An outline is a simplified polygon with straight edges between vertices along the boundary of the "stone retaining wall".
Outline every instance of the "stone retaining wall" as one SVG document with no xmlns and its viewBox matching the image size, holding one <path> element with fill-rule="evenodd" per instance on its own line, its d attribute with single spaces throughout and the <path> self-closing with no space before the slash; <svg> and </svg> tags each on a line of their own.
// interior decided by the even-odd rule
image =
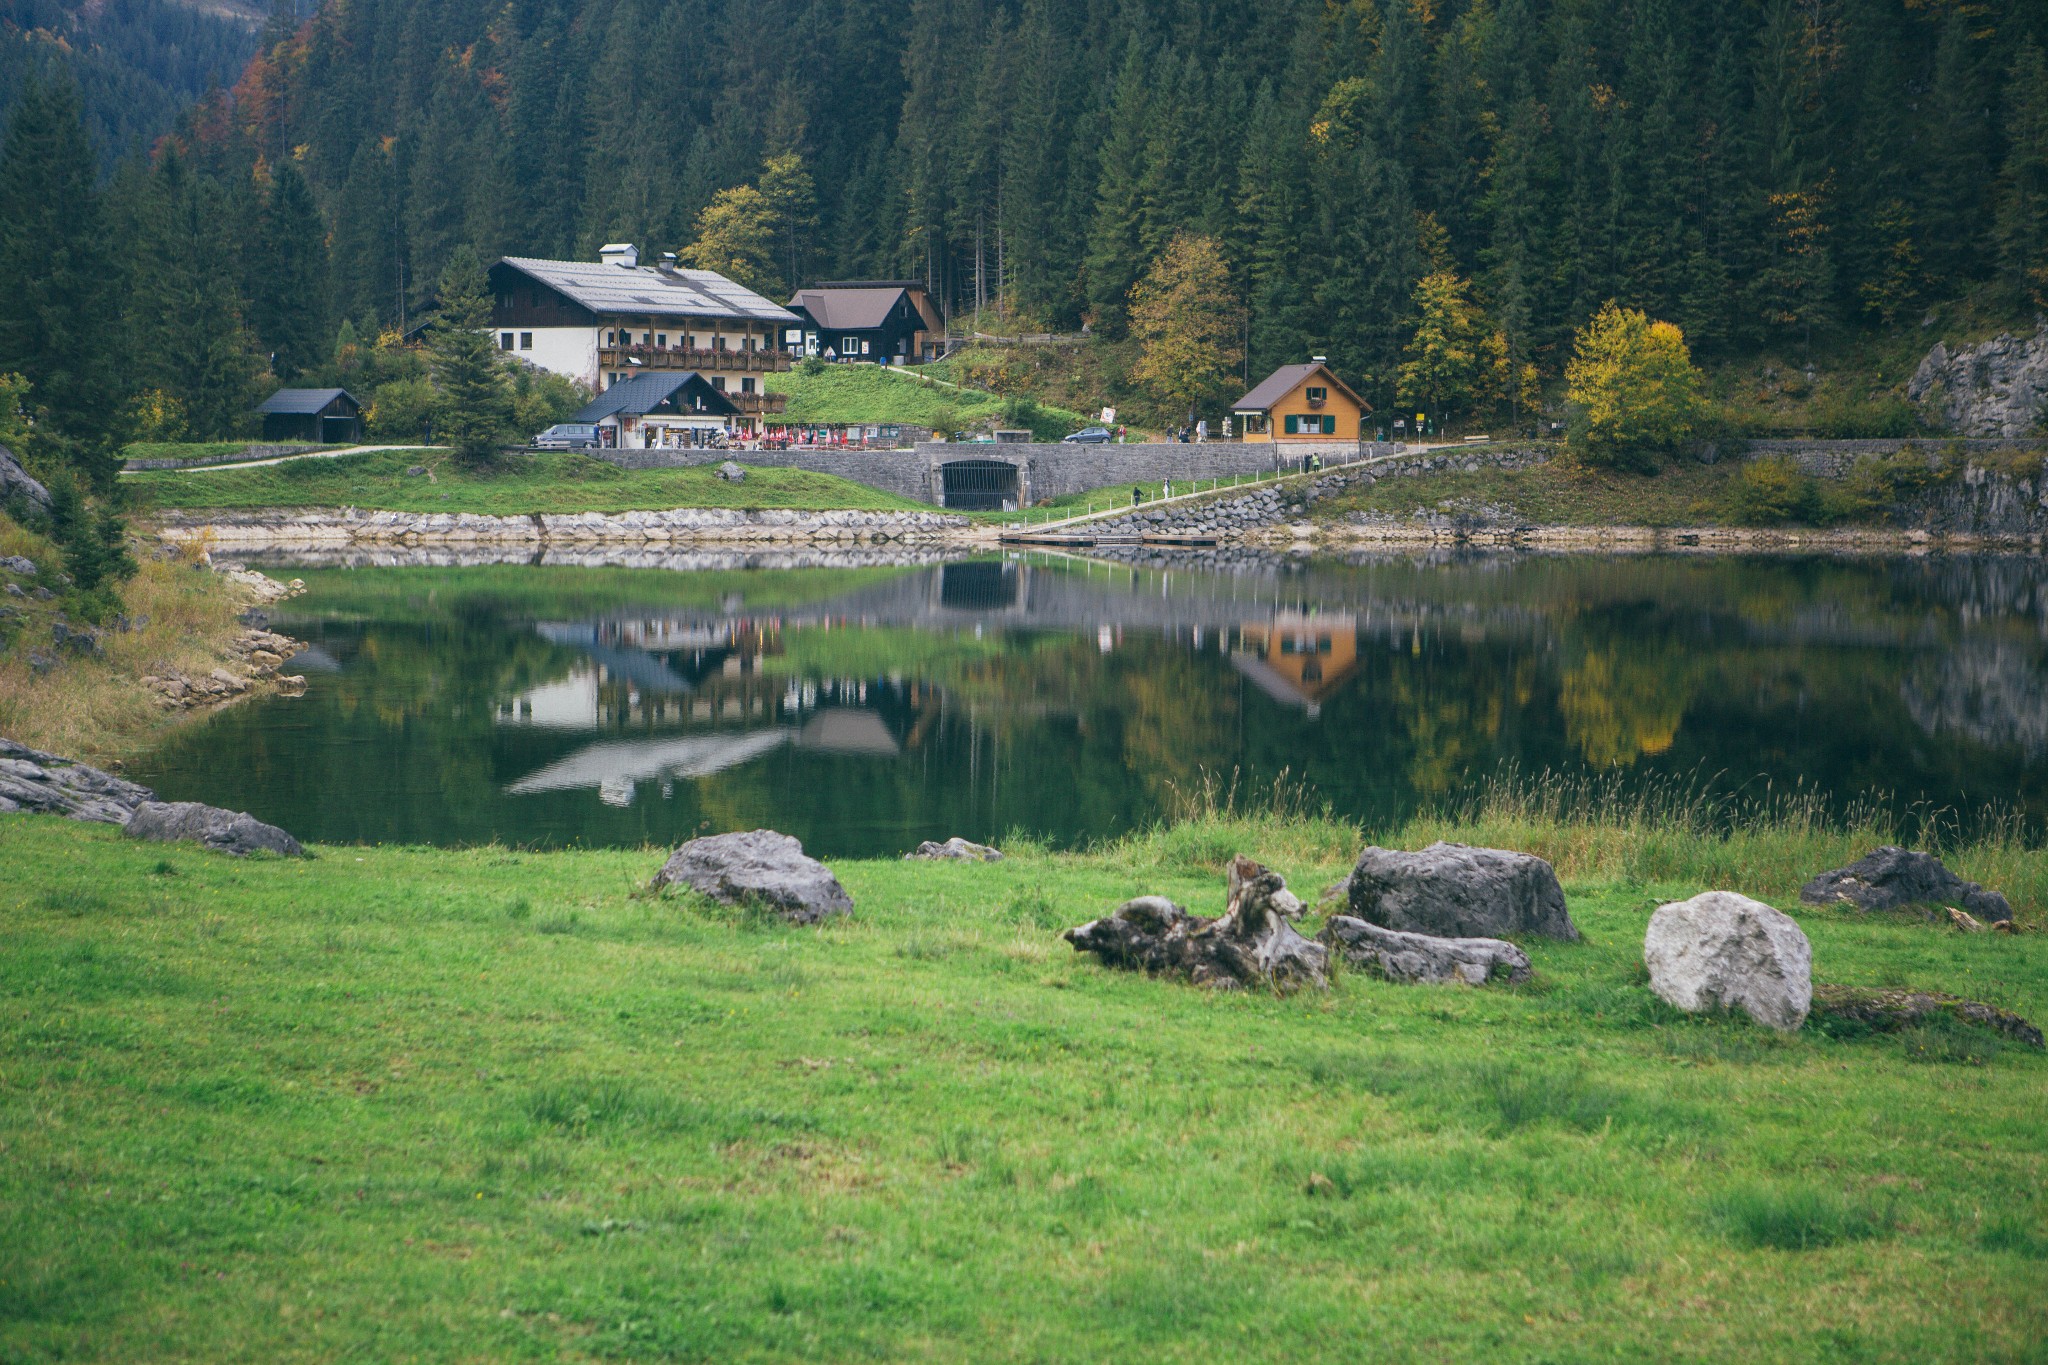
<svg viewBox="0 0 2048 1365">
<path fill-rule="evenodd" d="M 130 459 L 123 462 L 123 471 L 170 470 L 187 469 L 268 459 L 319 451 L 328 448 L 316 444 L 288 443 L 284 444 L 252 444 L 240 451 L 193 459 Z"/>
<path fill-rule="evenodd" d="M 192 514 L 173 512 L 159 518 L 158 533 L 172 542 L 204 537 L 218 549 L 254 548 L 284 544 L 309 548 L 388 544 L 521 544 L 539 547 L 717 542 L 875 543 L 934 539 L 969 526 L 967 518 L 922 512 L 813 511 L 698 509 L 494 517 L 478 514 L 306 509 L 270 509 Z"/>
</svg>

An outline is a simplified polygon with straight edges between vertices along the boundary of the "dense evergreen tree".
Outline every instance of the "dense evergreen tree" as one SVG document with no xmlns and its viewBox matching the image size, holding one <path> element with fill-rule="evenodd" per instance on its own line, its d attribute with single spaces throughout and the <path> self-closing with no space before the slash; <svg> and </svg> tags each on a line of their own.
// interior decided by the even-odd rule
<svg viewBox="0 0 2048 1365">
<path fill-rule="evenodd" d="M 453 252 L 437 283 L 437 313 L 428 335 L 429 364 L 436 395 L 435 422 L 437 438 L 453 446 L 458 459 L 475 466 L 491 462 L 513 421 L 513 392 L 490 329 L 490 305 L 484 268 L 475 252 L 464 245 Z"/>
<path fill-rule="evenodd" d="M 259 220 L 248 283 L 252 329 L 270 357 L 270 368 L 280 380 L 289 382 L 326 358 L 331 338 L 325 225 L 305 181 L 294 163 L 288 160 L 275 169 Z"/>
</svg>

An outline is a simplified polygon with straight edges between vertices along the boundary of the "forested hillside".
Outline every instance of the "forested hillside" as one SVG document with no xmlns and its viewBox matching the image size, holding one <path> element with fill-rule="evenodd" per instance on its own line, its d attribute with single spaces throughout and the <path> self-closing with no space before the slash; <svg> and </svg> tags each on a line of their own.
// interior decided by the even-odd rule
<svg viewBox="0 0 2048 1365">
<path fill-rule="evenodd" d="M 0 0 L 0 111 L 11 108 L 30 69 L 56 61 L 69 66 L 81 89 L 88 129 L 107 162 L 166 131 L 211 84 L 231 85 L 261 40 L 262 11 L 239 0 L 212 0 L 190 4 L 153 0 Z"/>
<path fill-rule="evenodd" d="M 1434 392 L 1433 409 L 1518 410 L 1563 374 L 1573 335 L 1611 298 L 1681 327 L 1693 355 L 1711 359 L 1874 331 L 1924 350 L 1928 308 L 1966 300 L 1971 318 L 2027 322 L 2048 298 L 2048 6 L 2033 0 L 1109 0 L 589 0 L 329 0 L 303 23 L 276 23 L 238 81 L 191 107 L 150 164 L 126 164 L 96 196 L 77 178 L 76 93 L 52 84 L 0 170 L 0 276 L 30 282 L 0 302 L 0 374 L 23 374 L 50 431 L 227 433 L 260 383 L 316 372 L 359 385 L 333 358 L 343 321 L 365 342 L 394 322 L 416 323 L 454 251 L 584 256 L 619 238 L 723 269 L 766 291 L 829 276 L 928 278 L 954 318 L 982 307 L 984 328 L 1127 331 L 1135 284 L 1181 259 L 1203 273 L 1161 283 L 1153 298 L 1223 294 L 1203 336 L 1229 340 L 1209 387 L 1320 351 L 1375 404 Z"/>
</svg>

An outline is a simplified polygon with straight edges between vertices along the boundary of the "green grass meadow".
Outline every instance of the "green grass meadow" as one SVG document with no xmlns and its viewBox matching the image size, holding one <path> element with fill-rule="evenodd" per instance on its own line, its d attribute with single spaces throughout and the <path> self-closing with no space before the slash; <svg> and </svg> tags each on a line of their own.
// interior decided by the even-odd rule
<svg viewBox="0 0 2048 1365">
<path fill-rule="evenodd" d="M 0 819 L 0 1361 L 1215 1361 L 2040 1361 L 2048 1325 L 2048 1058 L 1976 1036 L 1774 1036 L 1739 1018 L 1681 1017 L 1646 990 L 1639 941 L 1651 906 L 1701 887 L 1680 866 L 1790 902 L 1793 869 L 1838 854 L 1851 837 L 1609 839 L 1596 830 L 1467 827 L 1557 856 L 1585 943 L 1530 943 L 1538 980 L 1517 990 L 1407 987 L 1345 974 L 1327 996 L 1218 995 L 1100 968 L 1056 935 L 1142 890 L 1218 913 L 1223 859 L 1240 849 L 1268 859 L 1311 897 L 1356 851 L 1356 833 L 1318 821 L 1205 819 L 1078 856 L 1017 844 L 1002 865 L 840 864 L 856 916 L 807 930 L 689 899 L 638 897 L 663 852 L 320 847 L 313 862 L 239 861 L 38 816 Z M 1824 980 L 1936 986 L 2048 1016 L 2048 939 L 1951 933 L 1919 919 L 1798 910 Z M 2046 857 L 2005 847 L 1961 859 L 1974 876 L 2000 872 L 2038 932 Z M 1447 831 L 1423 821 L 1399 833 L 1404 844 Z"/>
<path fill-rule="evenodd" d="M 124 473 L 120 485 L 129 504 L 138 510 L 353 506 L 366 509 L 518 515 L 674 508 L 932 510 L 929 506 L 831 475 L 801 470 L 754 467 L 742 484 L 716 478 L 716 465 L 631 471 L 576 453 L 536 452 L 505 455 L 493 468 L 467 471 L 444 451 L 407 450 L 302 459 L 252 468 Z M 431 477 L 406 473 L 413 466 L 431 469 Z"/>
</svg>

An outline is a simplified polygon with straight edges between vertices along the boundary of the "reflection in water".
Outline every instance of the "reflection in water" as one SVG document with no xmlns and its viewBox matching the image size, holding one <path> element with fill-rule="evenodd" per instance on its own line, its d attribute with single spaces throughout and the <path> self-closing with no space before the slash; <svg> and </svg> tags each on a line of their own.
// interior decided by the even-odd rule
<svg viewBox="0 0 2048 1365">
<path fill-rule="evenodd" d="M 306 698 L 246 705 L 174 737 L 144 775 L 167 795 L 247 808 L 315 840 L 663 844 L 702 830 L 776 826 L 831 854 L 888 853 L 949 833 L 988 840 L 1020 828 L 1077 844 L 1154 820 L 1203 771 L 1303 777 L 1342 813 L 1380 822 L 1468 790 L 1502 766 L 1805 784 L 1845 799 L 1878 791 L 1967 809 L 1990 801 L 2048 813 L 2041 758 L 2048 749 L 2048 596 L 2039 564 L 2023 559 L 1857 561 L 1388 556 L 1341 564 L 1237 556 L 1226 573 L 1046 558 L 891 563 L 869 551 L 847 566 L 810 553 L 788 567 L 752 568 L 759 556 L 719 554 L 688 570 L 512 565 L 302 570 L 312 590 L 279 625 L 312 641 L 320 664 Z"/>
</svg>

